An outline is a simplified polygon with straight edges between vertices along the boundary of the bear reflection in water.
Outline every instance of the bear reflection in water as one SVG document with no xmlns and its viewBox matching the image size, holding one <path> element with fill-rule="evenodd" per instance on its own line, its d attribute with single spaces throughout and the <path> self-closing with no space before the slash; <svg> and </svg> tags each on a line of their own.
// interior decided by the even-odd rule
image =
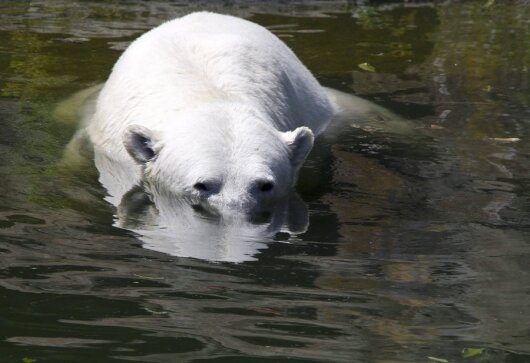
<svg viewBox="0 0 530 363">
<path fill-rule="evenodd" d="M 231 214 L 223 214 L 207 206 L 192 203 L 184 198 L 170 197 L 154 192 L 149 193 L 140 187 L 135 187 L 125 194 L 117 208 L 117 219 L 114 225 L 137 233 L 146 248 L 174 256 L 187 257 L 216 261 L 240 262 L 254 260 L 256 255 L 278 232 L 301 233 L 307 228 L 308 220 L 307 208 L 301 199 L 295 194 L 269 208 L 263 208 L 247 215 Z"/>
</svg>

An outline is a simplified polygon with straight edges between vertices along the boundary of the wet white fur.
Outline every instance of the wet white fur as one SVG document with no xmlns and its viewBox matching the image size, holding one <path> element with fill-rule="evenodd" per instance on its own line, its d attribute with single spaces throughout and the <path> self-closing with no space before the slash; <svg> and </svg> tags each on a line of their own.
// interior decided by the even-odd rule
<svg viewBox="0 0 530 363">
<path fill-rule="evenodd" d="M 251 22 L 230 16 L 201 12 L 170 21 L 146 33 L 132 43 L 116 64 L 97 101 L 96 112 L 87 127 L 88 134 L 97 154 L 101 153 L 120 164 L 139 178 L 140 174 L 156 187 L 176 193 L 188 193 L 216 205 L 238 205 L 258 202 L 287 194 L 295 179 L 297 171 L 312 146 L 313 136 L 322 132 L 333 115 L 334 109 L 318 82 L 285 44 L 266 29 Z M 148 134 L 157 156 L 144 164 L 135 162 L 124 146 L 131 133 L 140 130 Z M 274 190 L 268 193 L 260 193 L 256 183 L 268 180 L 275 182 Z M 200 193 L 193 189 L 194 184 L 202 181 L 216 188 L 215 192 Z"/>
</svg>

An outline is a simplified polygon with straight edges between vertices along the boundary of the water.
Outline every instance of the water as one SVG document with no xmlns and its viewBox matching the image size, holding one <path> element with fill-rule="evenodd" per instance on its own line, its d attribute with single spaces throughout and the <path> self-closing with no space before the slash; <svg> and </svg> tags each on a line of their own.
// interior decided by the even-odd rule
<svg viewBox="0 0 530 363">
<path fill-rule="evenodd" d="M 123 1 L 3 1 L 0 5 L 0 171 L 2 180 L 0 202 L 0 362 L 121 362 L 434 362 L 438 359 L 454 362 L 530 362 L 530 163 L 529 124 L 530 8 L 522 2 L 505 3 L 481 1 L 439 5 L 424 3 L 355 6 L 345 2 L 273 3 L 195 3 Z M 356 94 L 402 116 L 419 129 L 414 135 L 350 127 L 347 122 L 320 139 L 302 172 L 297 189 L 308 218 L 305 232 L 291 237 L 282 231 L 269 240 L 256 241 L 239 263 L 180 257 L 145 247 L 138 234 L 116 227 L 115 207 L 105 201 L 106 195 L 91 164 L 70 171 L 60 167 L 64 149 L 76 128 L 70 116 L 57 118 L 56 105 L 76 92 L 104 81 L 117 57 L 132 39 L 166 19 L 204 8 L 245 17 L 270 28 L 292 48 L 325 86 Z M 375 73 L 359 68 L 362 62 L 375 68 Z"/>
</svg>

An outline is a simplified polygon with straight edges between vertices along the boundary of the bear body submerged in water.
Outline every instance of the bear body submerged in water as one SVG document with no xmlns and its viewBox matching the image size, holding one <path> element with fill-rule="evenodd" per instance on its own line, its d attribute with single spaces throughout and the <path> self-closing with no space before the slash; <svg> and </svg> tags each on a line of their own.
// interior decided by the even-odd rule
<svg viewBox="0 0 530 363">
<path fill-rule="evenodd" d="M 402 133 L 411 129 L 388 111 L 361 98 L 322 87 L 286 45 L 263 27 L 242 19 L 210 13 L 195 13 L 166 23 L 146 33 L 132 43 L 119 59 L 105 84 L 82 90 L 61 103 L 56 110 L 57 119 L 66 122 L 82 120 L 79 129 L 66 148 L 62 164 L 70 168 L 94 162 L 99 174 L 99 180 L 108 193 L 105 199 L 116 207 L 114 225 L 136 233 L 146 248 L 174 255 L 218 261 L 240 262 L 250 260 L 279 232 L 298 235 L 306 230 L 309 222 L 307 206 L 292 190 L 298 171 L 312 147 L 314 138 L 326 129 L 329 137 L 342 132 L 340 125 Z M 333 128 L 327 128 L 332 118 Z"/>
<path fill-rule="evenodd" d="M 334 114 L 334 108 L 321 86 L 287 46 L 265 28 L 245 20 L 230 16 L 201 12 L 170 21 L 144 34 L 131 44 L 119 59 L 98 97 L 94 115 L 85 127 L 94 148 L 98 169 L 109 169 L 108 163 L 113 163 L 111 177 L 119 181 L 102 181 L 112 195 L 119 196 L 140 180 L 159 193 L 182 196 L 219 210 L 240 211 L 271 203 L 288 195 L 296 179 L 297 173 L 313 144 L 314 136 L 322 132 Z"/>
</svg>

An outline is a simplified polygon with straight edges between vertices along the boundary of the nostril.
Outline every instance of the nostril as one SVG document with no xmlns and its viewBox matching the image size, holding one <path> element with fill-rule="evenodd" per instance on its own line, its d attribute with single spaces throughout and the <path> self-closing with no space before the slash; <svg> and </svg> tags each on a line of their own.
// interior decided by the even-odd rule
<svg viewBox="0 0 530 363">
<path fill-rule="evenodd" d="M 271 191 L 274 187 L 274 184 L 271 182 L 267 182 L 269 181 L 261 183 L 260 188 L 261 191 L 263 192 L 267 192 Z"/>
<path fill-rule="evenodd" d="M 209 189 L 208 186 L 204 183 L 200 182 L 193 184 L 193 188 L 197 190 L 202 192 L 206 192 L 210 190 Z"/>
</svg>

